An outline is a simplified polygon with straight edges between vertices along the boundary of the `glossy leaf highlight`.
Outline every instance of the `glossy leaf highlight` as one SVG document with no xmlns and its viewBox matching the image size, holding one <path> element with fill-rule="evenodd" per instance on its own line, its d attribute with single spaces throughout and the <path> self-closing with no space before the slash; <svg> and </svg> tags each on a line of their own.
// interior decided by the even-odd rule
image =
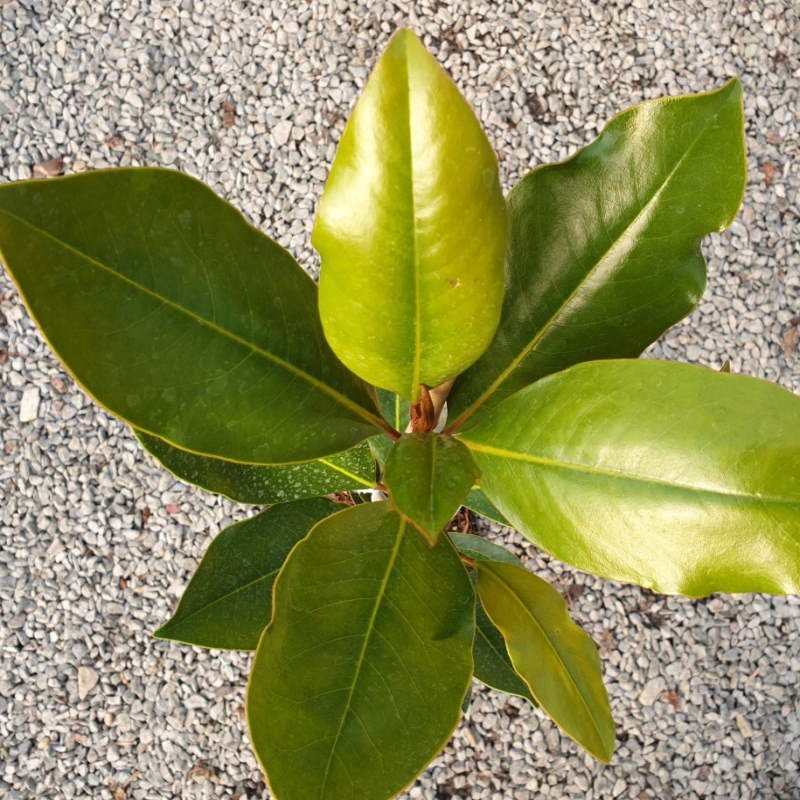
<svg viewBox="0 0 800 800">
<path fill-rule="evenodd" d="M 480 561 L 476 563 L 478 575 L 477 586 L 481 602 L 489 618 L 503 636 L 515 671 L 522 677 L 541 707 L 565 733 L 601 761 L 610 762 L 615 742 L 615 730 L 602 677 L 599 657 L 592 641 L 570 618 L 564 601 L 556 590 L 520 566 L 500 562 Z"/>
<path fill-rule="evenodd" d="M 342 453 L 314 461 L 278 466 L 262 466 L 243 464 L 190 453 L 179 449 L 156 437 L 134 431 L 143 448 L 179 479 L 213 493 L 221 494 L 241 503 L 264 504 L 282 503 L 344 491 L 361 490 L 375 486 L 375 465 L 369 445 L 365 442 Z"/>
<path fill-rule="evenodd" d="M 410 30 L 397 32 L 376 66 L 347 124 L 320 203 L 312 240 L 322 259 L 319 302 L 324 331 L 334 351 L 356 375 L 416 403 L 421 383 L 433 387 L 460 373 L 486 349 L 496 328 L 503 296 L 507 218 L 494 155 L 473 113 L 448 76 Z"/>
<path fill-rule="evenodd" d="M 697 304 L 705 284 L 705 264 L 698 244 L 703 235 L 729 226 L 740 205 L 746 178 L 741 88 L 735 79 L 713 93 L 647 101 L 615 117 L 594 142 L 567 161 L 533 170 L 513 189 L 508 200 L 511 225 L 508 265 L 509 282 L 498 332 L 486 353 L 458 380 L 448 399 L 450 427 L 457 428 L 484 403 L 492 404 L 541 377 L 586 360 L 636 356 Z"/>
<path fill-rule="evenodd" d="M 273 620 L 262 636 L 252 669 L 247 702 L 250 737 L 277 800 L 386 800 L 409 784 L 446 742 L 457 723 L 472 674 L 471 650 L 474 631 L 474 595 L 467 575 L 450 541 L 444 536 L 433 549 L 385 503 L 365 503 L 334 515 L 316 526 L 290 556 L 275 585 Z"/>
<path fill-rule="evenodd" d="M 612 579 L 640 584 L 661 592 L 700 596 L 715 592 L 800 593 L 800 399 L 780 387 L 755 379 L 672 362 L 640 360 L 590 362 L 544 379 L 477 415 L 463 436 L 482 470 L 481 484 L 488 497 L 515 526 L 543 549 L 579 568 Z"/>
<path fill-rule="evenodd" d="M 391 500 L 396 509 L 430 541 L 435 542 L 440 532 L 458 510 L 479 475 L 478 470 L 468 449 L 454 438 L 432 433 L 403 435 L 392 447 L 385 464 L 384 480 L 391 494 Z"/>
<path fill-rule="evenodd" d="M 102 405 L 132 425 L 186 450 L 247 463 L 293 462 L 337 453 L 357 443 L 384 426 L 364 386 L 338 362 L 326 343 L 319 323 L 314 283 L 282 248 L 251 226 L 235 210 L 198 181 L 172 170 L 128 168 L 0 186 L 0 252 L 32 315 L 53 348 L 84 388 Z"/>
<path fill-rule="evenodd" d="M 319 498 L 277 505 L 252 518 L 228 527 L 214 538 L 189 583 L 172 618 L 153 634 L 157 637 L 205 647 L 238 650 L 256 650 L 261 632 L 270 621 L 273 583 L 291 549 L 304 537 L 315 524 L 342 507 L 327 500 Z"/>
</svg>

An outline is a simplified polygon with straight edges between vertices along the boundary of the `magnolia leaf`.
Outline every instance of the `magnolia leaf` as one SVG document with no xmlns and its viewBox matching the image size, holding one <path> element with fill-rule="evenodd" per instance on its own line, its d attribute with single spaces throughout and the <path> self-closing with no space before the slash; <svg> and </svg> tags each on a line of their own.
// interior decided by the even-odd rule
<svg viewBox="0 0 800 800">
<path fill-rule="evenodd" d="M 107 409 L 135 427 L 189 451 L 247 463 L 275 463 L 307 460 L 343 451 L 385 426 L 364 386 L 338 362 L 325 341 L 319 321 L 314 283 L 282 248 L 247 223 L 239 213 L 200 182 L 178 172 L 160 169 L 127 168 L 0 186 L 0 252 L 35 322 L 82 387 Z"/>
<path fill-rule="evenodd" d="M 342 453 L 314 461 L 280 466 L 261 466 L 244 464 L 196 455 L 174 447 L 160 439 L 134 430 L 142 446 L 168 470 L 180 479 L 208 491 L 224 495 L 237 502 L 263 505 L 286 502 L 338 492 L 372 488 L 375 484 L 375 463 L 368 443 L 364 442 Z"/>
<path fill-rule="evenodd" d="M 476 636 L 473 644 L 474 674 L 481 682 L 497 690 L 524 698 L 533 705 L 537 705 L 524 681 L 516 672 L 512 664 L 502 635 L 487 616 L 479 599 L 476 605 Z M 522 566 L 518 558 L 508 551 L 481 536 L 451 532 L 449 536 L 461 554 L 475 561 L 495 561 Z M 474 570 L 471 575 L 474 584 L 477 574 Z"/>
<path fill-rule="evenodd" d="M 154 633 L 154 637 L 212 648 L 243 650 L 255 650 L 261 633 L 270 620 L 273 582 L 291 549 L 304 537 L 315 524 L 342 507 L 324 499 L 319 498 L 276 505 L 252 518 L 228 527 L 213 540 L 186 589 L 172 618 Z"/>
<path fill-rule="evenodd" d="M 463 436 L 482 472 L 481 487 L 510 522 L 543 549 L 578 568 L 615 580 L 639 584 L 660 592 L 700 596 L 715 592 L 799 593 L 800 589 L 800 399 L 773 383 L 683 364 L 645 360 L 590 362 L 545 378 L 476 416 Z"/>
<path fill-rule="evenodd" d="M 508 522 L 499 511 L 488 499 L 480 489 L 472 489 L 463 502 L 464 506 L 474 512 L 500 525 L 508 526 Z"/>
<path fill-rule="evenodd" d="M 741 88 L 735 79 L 713 93 L 647 101 L 615 117 L 596 140 L 567 161 L 533 170 L 514 188 L 509 197 L 511 232 L 508 262 L 509 283 L 498 333 L 483 357 L 458 379 L 448 399 L 450 430 L 456 429 L 484 403 L 494 403 L 536 380 L 581 361 L 636 356 L 697 304 L 705 284 L 705 265 L 698 243 L 703 235 L 728 227 L 741 203 L 746 177 Z"/>
<path fill-rule="evenodd" d="M 487 347 L 498 324 L 503 295 L 507 218 L 494 154 L 470 108 L 453 83 L 412 32 L 403 29 L 395 35 L 374 70 L 344 132 L 319 207 L 312 240 L 321 257 L 319 304 L 324 331 L 334 351 L 358 376 L 416 403 L 422 383 L 432 388 L 464 371 Z"/>
<path fill-rule="evenodd" d="M 461 554 L 474 561 L 495 561 L 514 564 L 521 566 L 521 561 L 512 553 L 503 547 L 494 543 L 485 537 L 480 535 L 454 532 L 447 533 L 451 540 Z"/>
<path fill-rule="evenodd" d="M 391 494 L 392 503 L 402 516 L 410 522 L 431 542 L 435 542 L 439 534 L 462 504 L 479 474 L 469 451 L 462 443 L 451 437 L 433 433 L 405 434 L 394 445 L 386 461 L 384 480 Z"/>
<path fill-rule="evenodd" d="M 518 565 L 483 560 L 476 562 L 478 575 L 477 584 L 480 600 L 489 618 L 502 635 L 515 670 L 524 680 L 539 705 L 565 733 L 601 761 L 610 762 L 615 742 L 615 730 L 602 677 L 599 657 L 592 641 L 569 617 L 565 603 L 560 594 L 545 582 Z"/>
<path fill-rule="evenodd" d="M 385 800 L 405 788 L 446 743 L 459 719 L 472 674 L 471 650 L 474 631 L 474 595 L 466 572 L 447 536 L 432 548 L 385 503 L 366 503 L 333 515 L 315 527 L 291 553 L 274 587 L 274 615 L 260 642 L 252 669 L 246 705 L 252 745 L 266 772 L 274 796 L 280 800 Z"/>
<path fill-rule="evenodd" d="M 410 420 L 410 403 L 396 394 L 382 389 L 377 389 L 377 396 L 380 409 L 384 419 L 397 431 L 401 433 L 406 430 Z"/>
</svg>

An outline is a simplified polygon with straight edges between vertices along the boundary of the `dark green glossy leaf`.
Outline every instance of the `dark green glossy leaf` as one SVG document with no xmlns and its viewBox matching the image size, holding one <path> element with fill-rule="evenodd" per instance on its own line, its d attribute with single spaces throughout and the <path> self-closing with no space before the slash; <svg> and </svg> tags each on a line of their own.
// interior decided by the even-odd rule
<svg viewBox="0 0 800 800">
<path fill-rule="evenodd" d="M 385 503 L 370 503 L 347 509 L 321 522 L 293 551 L 275 584 L 273 620 L 263 635 L 253 665 L 247 701 L 250 738 L 277 800 L 386 800 L 409 784 L 446 742 L 458 720 L 472 674 L 471 648 L 474 631 L 474 595 L 467 575 L 450 541 L 444 536 L 433 549 Z"/>
<path fill-rule="evenodd" d="M 368 443 L 364 442 L 342 453 L 315 461 L 281 466 L 261 466 L 244 464 L 192 454 L 174 447 L 160 439 L 135 431 L 137 437 L 144 448 L 178 478 L 208 491 L 224 495 L 240 503 L 265 504 L 281 503 L 338 492 L 368 488 L 375 486 L 375 463 Z"/>
<path fill-rule="evenodd" d="M 449 416 L 455 429 L 483 403 L 494 403 L 543 376 L 586 360 L 635 356 L 696 305 L 705 285 L 705 265 L 698 244 L 703 235 L 729 226 L 741 202 L 746 176 L 740 83 L 734 79 L 717 92 L 645 102 L 613 118 L 596 141 L 565 162 L 540 168 L 527 175 L 510 194 L 511 236 L 508 261 L 509 279 L 500 326 L 489 350 L 457 382 L 448 400 Z"/>
<path fill-rule="evenodd" d="M 514 554 L 483 536 L 449 531 L 448 535 L 459 552 L 473 560 L 499 561 L 500 562 L 521 565 L 520 561 Z"/>
<path fill-rule="evenodd" d="M 469 450 L 454 438 L 432 433 L 419 434 L 406 434 L 395 443 L 386 461 L 384 480 L 390 491 L 392 503 L 400 513 L 431 541 L 435 542 L 440 532 L 458 510 L 479 474 Z"/>
<path fill-rule="evenodd" d="M 522 677 L 541 707 L 565 733 L 601 761 L 610 762 L 615 742 L 615 730 L 602 677 L 599 656 L 591 640 L 569 617 L 565 603 L 560 594 L 546 583 L 520 566 L 483 560 L 476 562 L 478 575 L 477 585 L 480 599 L 489 618 L 501 633 L 516 673 Z"/>
<path fill-rule="evenodd" d="M 494 689 L 522 697 L 533 705 L 537 705 L 525 683 L 515 671 L 510 659 L 505 642 L 502 635 L 487 616 L 479 599 L 476 605 L 476 634 L 473 646 L 474 674 L 480 681 Z M 449 536 L 461 554 L 476 561 L 494 561 L 522 566 L 518 558 L 505 549 L 489 541 L 485 537 L 469 534 L 450 532 Z M 477 574 L 474 570 L 471 575 L 474 584 Z"/>
<path fill-rule="evenodd" d="M 369 438 L 367 441 L 371 454 L 377 463 L 382 473 L 387 459 L 391 451 L 394 442 L 389 437 L 382 435 L 377 435 Z"/>
<path fill-rule="evenodd" d="M 172 618 L 153 634 L 157 637 L 206 647 L 241 650 L 256 650 L 261 632 L 270 620 L 273 582 L 291 549 L 304 537 L 315 524 L 342 507 L 327 500 L 319 498 L 277 505 L 247 520 L 228 527 L 213 540 L 186 589 Z"/>
<path fill-rule="evenodd" d="M 505 641 L 501 633 L 488 617 L 480 600 L 476 605 L 476 633 L 473 648 L 474 676 L 483 683 L 496 690 L 521 697 L 534 706 L 538 705 L 526 684 L 516 671 L 511 661 Z"/>
<path fill-rule="evenodd" d="M 282 248 L 251 226 L 232 208 L 197 180 L 169 170 L 128 168 L 0 186 L 0 251 L 32 315 L 54 349 L 84 388 L 100 403 L 132 425 L 189 451 L 247 463 L 271 463 L 307 460 L 348 449 L 383 426 L 363 385 L 338 362 L 324 340 L 318 316 L 314 283 Z"/>
<path fill-rule="evenodd" d="M 471 109 L 445 73 L 410 30 L 398 31 L 376 66 L 344 132 L 319 208 L 312 240 L 322 259 L 319 297 L 320 313 L 328 341 L 342 361 L 367 381 L 416 402 L 422 383 L 432 388 L 461 372 L 486 349 L 496 328 L 503 296 L 507 218 L 494 155 Z"/>
<path fill-rule="evenodd" d="M 644 360 L 593 362 L 550 376 L 477 415 L 464 436 L 482 470 L 481 487 L 507 518 L 532 541 L 560 559 L 601 576 L 643 585 L 661 592 L 699 596 L 714 592 L 800 593 L 800 398 L 768 382 L 677 363 Z"/>
<path fill-rule="evenodd" d="M 492 504 L 481 490 L 477 489 L 472 489 L 468 494 L 463 503 L 468 509 L 501 525 L 507 526 L 509 523 L 496 507 Z"/>
<path fill-rule="evenodd" d="M 377 396 L 380 409 L 384 419 L 397 431 L 403 433 L 406 429 L 410 420 L 410 403 L 396 394 L 382 389 L 377 389 Z"/>
</svg>

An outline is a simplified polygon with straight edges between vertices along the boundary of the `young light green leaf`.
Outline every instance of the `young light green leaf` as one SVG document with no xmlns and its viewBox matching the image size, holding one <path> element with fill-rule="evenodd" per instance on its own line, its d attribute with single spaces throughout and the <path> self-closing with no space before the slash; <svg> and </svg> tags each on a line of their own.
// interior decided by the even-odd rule
<svg viewBox="0 0 800 800">
<path fill-rule="evenodd" d="M 403 29 L 395 35 L 374 70 L 346 128 L 321 199 L 312 240 L 322 259 L 319 302 L 324 331 L 334 351 L 356 374 L 415 403 L 422 383 L 432 388 L 460 373 L 486 349 L 496 328 L 504 290 L 504 260 L 507 232 L 506 209 L 499 182 L 496 160 L 475 116 L 455 86 L 412 32 Z"/>
<path fill-rule="evenodd" d="M 509 282 L 498 332 L 485 355 L 458 379 L 448 399 L 450 430 L 457 428 L 484 403 L 494 403 L 537 379 L 581 361 L 636 356 L 697 304 L 705 283 L 705 265 L 698 244 L 703 235 L 729 226 L 741 202 L 746 178 L 741 88 L 735 79 L 713 93 L 647 101 L 615 117 L 596 140 L 567 161 L 533 170 L 509 194 L 511 233 L 508 262 Z"/>
<path fill-rule="evenodd" d="M 557 591 L 520 566 L 483 560 L 476 562 L 478 577 L 477 584 L 480 600 L 489 618 L 503 636 L 515 671 L 522 677 L 540 706 L 562 730 L 595 757 L 604 762 L 610 761 L 615 743 L 615 730 L 602 677 L 599 657 L 591 640 L 569 617 L 565 603 Z"/>
<path fill-rule="evenodd" d="M 293 551 L 275 584 L 273 620 L 262 636 L 252 669 L 247 699 L 247 712 L 251 741 L 277 800 L 386 800 L 409 784 L 446 742 L 458 720 L 472 674 L 471 648 L 474 631 L 474 595 L 467 575 L 450 541 L 444 536 L 433 549 L 385 503 L 367 503 L 339 512 L 321 523 Z"/>
<path fill-rule="evenodd" d="M 439 534 L 461 505 L 479 474 L 469 450 L 454 438 L 432 433 L 403 435 L 394 445 L 386 461 L 384 480 L 391 494 L 392 503 L 401 514 L 431 542 L 435 542 Z"/>
<path fill-rule="evenodd" d="M 336 492 L 369 488 L 375 486 L 375 463 L 368 443 L 364 442 L 342 453 L 314 461 L 280 466 L 256 466 L 196 455 L 174 447 L 160 439 L 138 431 L 134 431 L 143 448 L 179 479 L 211 492 L 224 495 L 237 502 L 263 505 L 316 497 Z"/>
<path fill-rule="evenodd" d="M 291 549 L 305 536 L 314 525 L 341 507 L 325 499 L 318 498 L 276 505 L 252 518 L 228 527 L 213 540 L 187 587 L 172 618 L 154 633 L 155 637 L 206 647 L 239 650 L 255 650 L 261 633 L 270 620 L 273 582 Z"/>
<path fill-rule="evenodd" d="M 385 426 L 364 386 L 337 361 L 324 339 L 317 313 L 314 283 L 282 248 L 251 226 L 231 207 L 198 181 L 170 170 L 125 168 L 0 186 L 0 250 L 33 318 L 76 379 L 100 403 L 132 425 L 188 451 L 246 463 L 277 463 L 307 460 L 343 451 Z"/>
<path fill-rule="evenodd" d="M 482 471 L 481 487 L 512 524 L 545 550 L 576 567 L 615 580 L 640 584 L 661 592 L 700 596 L 715 592 L 800 593 L 800 399 L 777 386 L 759 380 L 677 363 L 642 360 L 590 362 L 547 377 L 476 416 L 463 436 Z"/>
</svg>

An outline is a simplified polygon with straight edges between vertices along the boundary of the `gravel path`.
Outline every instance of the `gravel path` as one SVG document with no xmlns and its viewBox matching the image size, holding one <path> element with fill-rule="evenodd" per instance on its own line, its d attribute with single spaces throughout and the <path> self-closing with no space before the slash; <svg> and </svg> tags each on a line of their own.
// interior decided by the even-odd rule
<svg viewBox="0 0 800 800">
<path fill-rule="evenodd" d="M 800 358 L 796 351 L 800 293 L 798 117 L 800 29 L 794 3 L 739 0 L 692 2 L 454 2 L 392 3 L 121 0 L 0 0 L 0 180 L 27 178 L 61 158 L 66 173 L 112 165 L 142 164 L 174 166 L 202 178 L 297 255 L 313 273 L 317 263 L 308 243 L 313 208 L 346 116 L 376 56 L 397 24 L 411 23 L 451 72 L 489 131 L 508 187 L 535 164 L 564 157 L 591 139 L 614 112 L 643 98 L 712 88 L 734 73 L 745 86 L 750 179 L 744 207 L 731 231 L 708 240 L 709 291 L 688 324 L 677 326 L 653 350 L 654 354 L 718 367 L 728 357 L 735 371 L 766 377 L 800 392 Z M 176 483 L 139 450 L 129 432 L 81 395 L 34 331 L 5 275 L 0 273 L 0 730 L 0 795 L 6 800 L 80 798 L 263 798 L 267 794 L 243 734 L 242 699 L 249 656 L 201 651 L 150 639 L 148 633 L 164 620 L 213 534 L 251 511 Z M 732 798 L 762 800 L 800 798 L 800 600 L 759 596 L 670 599 L 591 578 L 549 560 L 509 536 L 532 567 L 567 591 L 575 615 L 600 645 L 620 741 L 613 765 L 596 765 L 535 711 L 482 689 L 455 738 L 406 798 Z"/>
</svg>

